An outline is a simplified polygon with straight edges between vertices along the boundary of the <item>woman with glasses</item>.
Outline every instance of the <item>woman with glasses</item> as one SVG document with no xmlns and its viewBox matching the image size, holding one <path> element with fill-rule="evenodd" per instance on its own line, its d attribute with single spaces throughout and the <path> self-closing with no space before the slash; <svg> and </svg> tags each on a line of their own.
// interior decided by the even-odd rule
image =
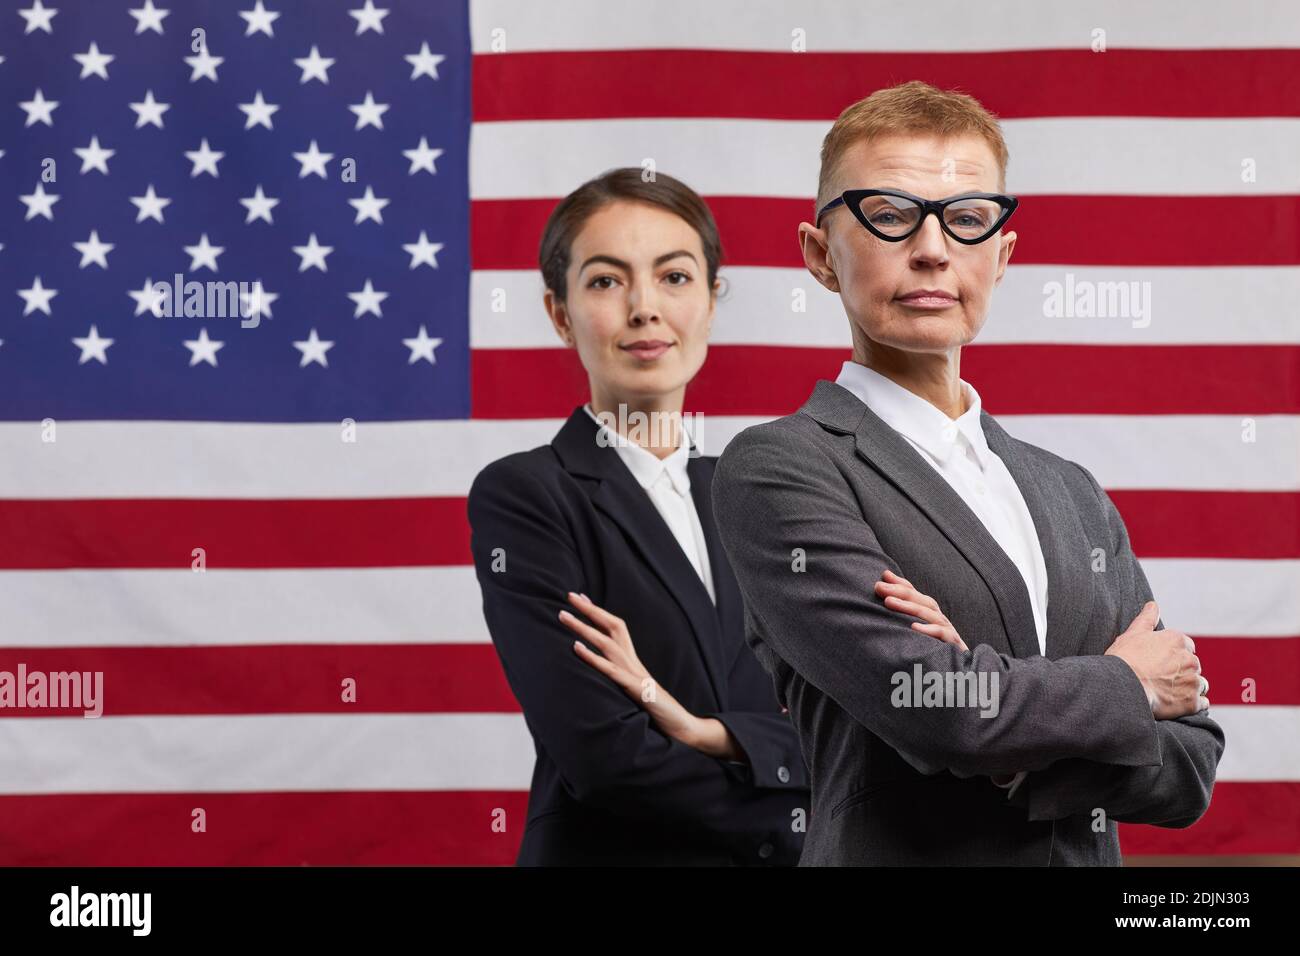
<svg viewBox="0 0 1300 956">
<path fill-rule="evenodd" d="M 790 705 L 816 785 L 802 865 L 1120 865 L 1118 822 L 1190 827 L 1208 807 L 1225 734 L 1208 715 L 1208 686 L 1189 636 L 1165 627 L 1116 506 L 1086 468 L 1007 434 L 962 375 L 962 349 L 979 335 L 1017 239 L 1005 227 L 1017 200 L 1003 193 L 1008 150 L 995 118 L 971 97 L 915 81 L 876 91 L 843 111 L 823 141 L 816 221 L 798 227 L 806 266 L 816 281 L 840 296 L 854 348 L 834 381 L 821 380 L 797 413 L 745 429 L 729 443 L 716 468 L 714 495 L 719 528 L 755 625 L 747 636 Z M 790 576 L 771 559 L 796 547 L 808 553 L 808 573 Z"/>
<path fill-rule="evenodd" d="M 701 456 L 681 416 L 685 391 L 704 361 L 719 288 L 720 243 L 714 220 L 703 200 L 682 182 L 661 173 L 647 182 L 640 168 L 625 168 L 589 181 L 559 202 L 546 224 L 539 253 L 545 307 L 558 336 L 580 358 L 589 382 L 590 400 L 574 410 L 550 444 L 494 461 L 475 478 L 468 501 L 473 557 L 491 637 L 535 743 L 536 759 L 518 865 L 795 865 L 801 852 L 809 783 L 797 736 L 768 676 L 744 641 L 744 606 L 715 528 L 709 496 L 715 458 Z"/>
</svg>

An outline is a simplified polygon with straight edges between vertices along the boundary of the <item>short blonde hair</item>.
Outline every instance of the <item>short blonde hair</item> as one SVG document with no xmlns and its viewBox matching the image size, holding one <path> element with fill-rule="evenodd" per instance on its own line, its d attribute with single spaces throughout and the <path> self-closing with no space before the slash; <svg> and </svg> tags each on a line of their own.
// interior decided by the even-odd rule
<svg viewBox="0 0 1300 956">
<path fill-rule="evenodd" d="M 840 162 L 850 146 L 863 139 L 913 133 L 932 134 L 944 138 L 973 134 L 983 139 L 990 147 L 999 167 L 999 190 L 1004 192 L 1008 152 L 997 117 L 986 109 L 973 97 L 956 91 L 944 91 L 922 81 L 915 80 L 878 90 L 844 109 L 823 140 L 815 212 L 838 195 L 831 193 Z"/>
</svg>

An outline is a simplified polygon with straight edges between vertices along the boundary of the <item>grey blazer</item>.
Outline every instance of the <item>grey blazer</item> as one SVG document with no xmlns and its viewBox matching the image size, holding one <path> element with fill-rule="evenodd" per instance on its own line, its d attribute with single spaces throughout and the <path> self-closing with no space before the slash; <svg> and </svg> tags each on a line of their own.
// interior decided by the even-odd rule
<svg viewBox="0 0 1300 956">
<path fill-rule="evenodd" d="M 713 484 L 714 508 L 722 539 L 744 596 L 746 637 L 795 721 L 811 776 L 811 807 L 801 865 L 1121 865 L 1117 821 L 1187 828 L 1207 810 L 1225 735 L 1206 712 L 1172 721 L 1154 719 L 1139 680 L 1124 660 L 1102 654 L 1153 595 L 1113 502 L 1084 467 L 1009 436 L 985 410 L 980 419 L 990 448 L 1004 461 L 1025 499 L 1040 541 L 1048 574 L 1047 655 L 1040 654 L 1027 588 L 1015 565 L 958 495 L 906 440 L 845 388 L 823 379 L 797 413 L 743 430 L 721 454 Z M 971 649 L 968 653 L 909 628 L 915 618 L 887 608 L 872 588 L 887 567 L 936 600 Z M 996 690 L 996 712 L 951 694 L 931 707 L 906 687 L 934 680 Z M 1030 771 L 1011 799 L 989 777 Z"/>
</svg>

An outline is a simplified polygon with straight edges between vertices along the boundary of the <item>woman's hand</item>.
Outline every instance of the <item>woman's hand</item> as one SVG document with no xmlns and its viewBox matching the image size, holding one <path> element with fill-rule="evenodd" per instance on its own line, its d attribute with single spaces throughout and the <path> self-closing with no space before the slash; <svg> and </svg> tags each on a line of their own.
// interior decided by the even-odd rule
<svg viewBox="0 0 1300 956">
<path fill-rule="evenodd" d="M 934 599 L 917 591 L 909 581 L 896 575 L 887 568 L 882 575 L 882 580 L 875 583 L 875 593 L 882 596 L 887 607 L 923 619 L 911 624 L 912 628 L 930 636 L 955 645 L 964 651 L 969 649 L 951 623 L 942 612 Z"/>
<path fill-rule="evenodd" d="M 638 658 L 625 621 L 596 605 L 584 595 L 568 592 L 568 598 L 571 604 L 599 627 L 593 627 L 566 610 L 559 611 L 560 620 L 597 649 L 593 651 L 580 641 L 574 641 L 575 653 L 594 668 L 612 679 L 623 691 L 643 708 L 663 733 L 670 737 L 711 755 L 733 759 L 741 755 L 739 747 L 721 722 L 713 718 L 698 718 L 681 705 L 669 692 L 655 681 Z"/>
</svg>

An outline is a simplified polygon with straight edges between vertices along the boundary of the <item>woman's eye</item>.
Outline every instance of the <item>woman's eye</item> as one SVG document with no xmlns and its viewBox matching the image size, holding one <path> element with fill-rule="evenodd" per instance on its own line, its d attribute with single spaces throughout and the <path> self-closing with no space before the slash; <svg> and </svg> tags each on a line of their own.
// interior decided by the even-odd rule
<svg viewBox="0 0 1300 956">
<path fill-rule="evenodd" d="M 674 271 L 665 276 L 670 280 L 670 284 L 677 285 L 681 285 L 691 281 L 691 276 L 685 272 L 679 271 Z M 679 277 L 681 281 L 671 281 L 675 277 Z"/>
<path fill-rule="evenodd" d="M 614 281 L 613 276 L 603 275 L 597 277 L 588 284 L 589 288 L 609 289 L 609 285 L 600 284 L 607 281 L 611 283 Z"/>
</svg>

